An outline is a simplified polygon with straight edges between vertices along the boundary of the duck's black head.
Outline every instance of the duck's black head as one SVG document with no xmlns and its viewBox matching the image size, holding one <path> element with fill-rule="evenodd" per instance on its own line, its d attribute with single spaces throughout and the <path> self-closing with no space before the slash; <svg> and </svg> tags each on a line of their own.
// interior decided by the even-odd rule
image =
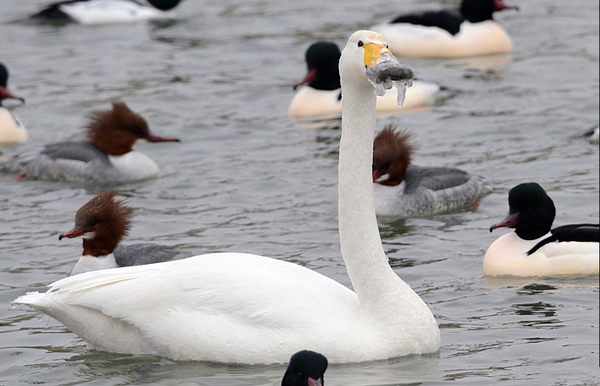
<svg viewBox="0 0 600 386">
<path fill-rule="evenodd" d="M 523 183 L 512 188 L 509 193 L 509 214 L 503 221 L 491 227 L 490 231 L 499 227 L 505 227 L 514 228 L 518 236 L 523 239 L 530 240 L 536 239 L 543 236 L 549 232 L 555 217 L 556 210 L 553 202 L 540 185 L 532 182 L 533 183 Z"/>
<path fill-rule="evenodd" d="M 307 76 L 298 85 L 307 83 L 311 87 L 320 90 L 335 90 L 341 88 L 339 69 L 338 67 L 341 54 L 339 47 L 333 42 L 318 42 L 311 45 L 306 52 L 305 56 L 308 72 Z"/>
<path fill-rule="evenodd" d="M 299 351 L 291 357 L 290 362 L 281 383 L 282 386 L 324 386 L 324 372 L 326 371 L 328 364 L 326 357 L 318 353 L 307 350 Z"/>
<path fill-rule="evenodd" d="M 465 19 L 472 23 L 482 22 L 488 20 L 493 20 L 493 12 L 509 9 L 519 9 L 516 7 L 504 4 L 502 0 L 463 0 L 460 9 L 461 13 Z"/>
</svg>

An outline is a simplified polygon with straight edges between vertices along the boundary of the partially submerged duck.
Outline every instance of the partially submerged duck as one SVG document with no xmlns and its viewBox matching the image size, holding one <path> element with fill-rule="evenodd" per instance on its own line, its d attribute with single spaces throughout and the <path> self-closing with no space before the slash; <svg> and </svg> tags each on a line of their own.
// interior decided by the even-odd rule
<svg viewBox="0 0 600 386">
<path fill-rule="evenodd" d="M 411 217 L 428 215 L 445 212 L 462 208 L 475 207 L 478 199 L 489 193 L 490 189 L 479 176 L 475 176 L 457 168 L 439 167 L 420 167 L 411 164 L 414 147 L 409 143 L 410 133 L 396 130 L 393 125 L 387 125 L 376 137 L 374 143 L 373 166 L 373 175 L 376 215 L 389 215 L 405 217 Z"/>
<path fill-rule="evenodd" d="M 5 107 L 2 105 L 2 101 L 6 99 L 14 99 L 19 100 L 23 103 L 25 102 L 23 98 L 14 95 L 7 90 L 7 86 L 9 75 L 7 68 L 3 63 L 0 63 L 0 144 L 12 144 L 26 142 L 29 136 L 24 126 L 20 120 Z"/>
<path fill-rule="evenodd" d="M 68 0 L 47 5 L 44 9 L 29 17 L 34 21 L 69 22 L 88 25 L 97 24 L 124 23 L 146 20 L 169 19 L 177 17 L 173 10 L 182 0 L 147 0 L 150 5 L 146 5 L 138 1 L 132 0 Z"/>
<path fill-rule="evenodd" d="M 375 26 L 372 29 L 385 36 L 393 53 L 400 56 L 420 58 L 449 58 L 496 54 L 512 52 L 513 44 L 507 32 L 492 18 L 495 12 L 507 9 L 517 9 L 517 7 L 507 5 L 501 0 L 463 0 L 459 10 L 451 10 L 429 11 L 401 15 L 389 22 Z"/>
<path fill-rule="evenodd" d="M 305 55 L 308 72 L 304 79 L 294 87 L 297 91 L 288 108 L 288 115 L 294 120 L 313 120 L 339 118 L 342 112 L 342 93 L 338 66 L 341 53 L 337 45 L 332 42 L 316 42 L 309 47 Z M 432 104 L 440 90 L 440 86 L 434 83 L 415 79 L 412 86 L 406 90 L 406 98 L 401 108 L 397 104 L 397 89 L 390 90 L 383 96 L 378 96 L 376 107 L 378 114 L 392 114 Z"/>
<path fill-rule="evenodd" d="M 556 210 L 553 202 L 540 185 L 536 183 L 523 183 L 512 188 L 509 193 L 509 214 L 503 221 L 490 227 L 490 232 L 501 227 L 515 228 L 514 232 L 502 236 L 492 243 L 485 255 L 483 265 L 484 274 L 490 276 L 547 276 L 570 275 L 599 275 L 599 245 L 600 229 L 598 224 L 574 224 L 551 228 L 555 217 Z"/>
<path fill-rule="evenodd" d="M 116 200 L 117 191 L 112 190 L 94 197 L 77 211 L 75 218 L 75 225 L 71 230 L 60 235 L 58 239 L 82 237 L 83 241 L 83 252 L 70 274 L 75 275 L 85 272 L 104 269 L 150 264 L 190 257 L 189 253 L 178 250 L 171 246 L 149 243 L 123 245 L 119 244 L 128 233 L 131 227 L 132 210 L 120 200 Z"/>
<path fill-rule="evenodd" d="M 88 141 L 71 141 L 55 143 L 32 149 L 16 155 L 0 164 L 0 171 L 9 172 L 18 174 L 18 179 L 25 177 L 37 179 L 91 183 L 109 184 L 143 180 L 156 177 L 159 172 L 159 167 L 151 158 L 132 149 L 133 145 L 139 140 L 151 142 L 179 142 L 179 139 L 158 137 L 152 134 L 145 119 L 132 111 L 122 102 L 114 102 L 111 110 L 93 113 L 86 131 Z"/>
</svg>

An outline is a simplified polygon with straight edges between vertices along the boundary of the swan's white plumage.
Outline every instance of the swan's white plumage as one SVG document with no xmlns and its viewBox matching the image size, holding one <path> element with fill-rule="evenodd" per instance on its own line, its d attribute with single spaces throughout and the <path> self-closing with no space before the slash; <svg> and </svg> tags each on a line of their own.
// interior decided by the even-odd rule
<svg viewBox="0 0 600 386">
<path fill-rule="evenodd" d="M 297 91 L 288 108 L 288 114 L 290 118 L 297 120 L 313 120 L 339 118 L 342 112 L 342 107 L 340 97 L 341 89 L 331 90 L 321 90 L 315 89 L 309 86 L 304 86 Z M 378 115 L 387 115 L 409 110 L 428 105 L 434 102 L 436 95 L 440 90 L 440 86 L 431 82 L 417 80 L 413 82 L 413 86 L 407 89 L 405 101 L 401 108 L 397 105 L 397 89 L 391 89 L 383 96 L 377 97 L 376 108 Z"/>
<path fill-rule="evenodd" d="M 15 303 L 27 304 L 54 317 L 96 348 L 110 351 L 140 354 L 154 354 L 176 359 L 245 363 L 279 363 L 287 361 L 290 354 L 306 347 L 322 353 L 332 362 L 355 362 L 390 358 L 404 355 L 436 352 L 440 346 L 439 329 L 431 311 L 413 290 L 395 274 L 389 265 L 380 240 L 374 209 L 371 169 L 375 114 L 375 91 L 365 77 L 364 52 L 355 45 L 359 39 L 382 42 L 380 36 L 367 31 L 359 31 L 350 38 L 340 65 L 345 93 L 339 173 L 340 235 L 343 255 L 355 292 L 320 274 L 295 264 L 259 256 L 235 253 L 213 254 L 157 264 L 90 272 L 57 281 L 46 294 L 31 293 L 17 299 Z"/>
<path fill-rule="evenodd" d="M 26 142 L 29 136 L 24 126 L 19 119 L 3 106 L 0 106 L 0 143 L 21 143 Z"/>
<path fill-rule="evenodd" d="M 513 232 L 502 236 L 492 243 L 484 256 L 483 271 L 486 276 L 548 276 L 571 275 L 597 275 L 599 271 L 599 242 L 571 242 L 549 243 L 530 255 L 525 254 L 540 241 L 551 234 L 547 234 L 539 239 L 531 240 L 522 239 L 514 232 Z"/>
<path fill-rule="evenodd" d="M 390 48 L 395 55 L 419 58 L 451 58 L 495 54 L 512 52 L 513 46 L 511 39 L 502 26 L 492 20 L 488 20 L 477 23 L 471 23 L 465 20 L 461 25 L 460 30 L 455 36 L 443 29 L 436 27 L 429 27 L 406 23 L 387 23 L 375 26 L 372 29 L 382 34 L 387 40 Z"/>
</svg>

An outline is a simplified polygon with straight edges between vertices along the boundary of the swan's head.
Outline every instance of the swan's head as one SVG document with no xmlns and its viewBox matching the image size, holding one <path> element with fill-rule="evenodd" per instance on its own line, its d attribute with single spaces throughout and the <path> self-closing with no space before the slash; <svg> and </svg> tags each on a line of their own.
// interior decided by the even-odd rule
<svg viewBox="0 0 600 386">
<path fill-rule="evenodd" d="M 373 89 L 375 95 L 382 95 L 394 85 L 399 87 L 399 106 L 403 101 L 404 92 L 400 92 L 405 86 L 410 86 L 415 76 L 411 69 L 400 64 L 397 58 L 393 56 L 384 37 L 376 32 L 363 30 L 355 32 L 351 35 L 342 53 L 340 61 L 340 72 L 342 84 L 342 89 L 345 89 L 344 84 L 354 84 Z"/>
</svg>

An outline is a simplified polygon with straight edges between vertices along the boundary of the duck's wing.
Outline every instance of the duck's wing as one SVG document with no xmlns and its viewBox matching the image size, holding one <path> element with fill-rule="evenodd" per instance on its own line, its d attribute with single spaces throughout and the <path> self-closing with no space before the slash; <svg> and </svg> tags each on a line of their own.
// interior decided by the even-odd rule
<svg viewBox="0 0 600 386">
<path fill-rule="evenodd" d="M 527 252 L 527 255 L 531 255 L 545 245 L 554 242 L 600 242 L 600 224 L 572 224 L 558 227 L 551 230 L 551 236 L 544 239 L 539 242 Z"/>
<path fill-rule="evenodd" d="M 402 23 L 406 23 L 415 25 L 419 25 L 427 27 L 437 27 L 447 31 L 454 36 L 460 31 L 460 26 L 464 19 L 458 11 L 442 10 L 439 11 L 426 11 L 401 15 L 391 21 L 390 24 Z"/>
<path fill-rule="evenodd" d="M 53 160 L 70 160 L 86 162 L 99 161 L 108 165 L 110 165 L 108 155 L 103 152 L 91 143 L 82 141 L 78 142 L 72 141 L 74 142 L 62 142 L 46 145 L 41 153 Z"/>
<path fill-rule="evenodd" d="M 405 194 L 409 194 L 423 187 L 435 191 L 439 191 L 452 188 L 466 184 L 472 177 L 470 174 L 462 170 L 454 168 L 440 167 L 421 167 L 413 165 L 410 165 L 405 178 L 406 184 Z"/>
<path fill-rule="evenodd" d="M 113 251 L 117 265 L 121 267 L 141 265 L 157 263 L 191 257 L 193 253 L 179 250 L 171 246 L 148 243 L 141 243 L 143 244 L 124 245 L 120 245 Z"/>
</svg>

